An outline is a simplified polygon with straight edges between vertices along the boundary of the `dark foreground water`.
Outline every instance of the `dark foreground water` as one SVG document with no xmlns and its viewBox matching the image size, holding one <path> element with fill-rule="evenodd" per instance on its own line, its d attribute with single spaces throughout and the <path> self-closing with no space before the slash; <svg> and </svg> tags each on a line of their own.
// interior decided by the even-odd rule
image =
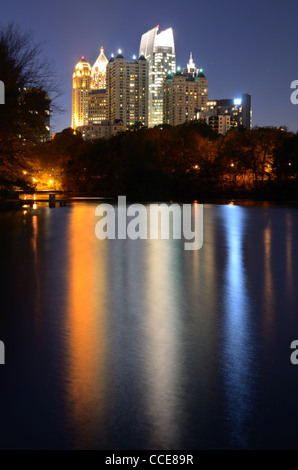
<svg viewBox="0 0 298 470">
<path fill-rule="evenodd" d="M 1 296 L 0 338 L 6 346 L 6 365 L 0 367 L 0 448 L 168 449 L 249 448 L 298 448 L 298 367 L 290 363 L 290 344 L 298 338 L 298 209 L 283 207 L 252 207 L 204 205 L 204 245 L 200 251 L 184 251 L 182 242 L 177 240 L 99 241 L 94 235 L 96 203 L 82 203 L 55 209 L 42 208 L 0 214 Z"/>
</svg>

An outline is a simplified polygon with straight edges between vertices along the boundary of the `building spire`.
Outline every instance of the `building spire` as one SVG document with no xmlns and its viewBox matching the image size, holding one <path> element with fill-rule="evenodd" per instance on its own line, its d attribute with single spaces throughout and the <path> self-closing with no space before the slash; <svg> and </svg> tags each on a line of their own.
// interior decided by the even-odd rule
<svg viewBox="0 0 298 470">
<path fill-rule="evenodd" d="M 195 64 L 193 60 L 192 52 L 190 52 L 190 57 L 189 61 L 187 65 L 187 69 L 188 73 L 193 75 L 196 74 L 197 74 L 197 70 Z"/>
<path fill-rule="evenodd" d="M 108 63 L 108 59 L 106 57 L 104 53 L 104 49 L 101 45 L 100 49 L 100 53 L 92 68 L 92 88 L 95 89 L 105 89 L 106 87 L 106 67 Z"/>
</svg>

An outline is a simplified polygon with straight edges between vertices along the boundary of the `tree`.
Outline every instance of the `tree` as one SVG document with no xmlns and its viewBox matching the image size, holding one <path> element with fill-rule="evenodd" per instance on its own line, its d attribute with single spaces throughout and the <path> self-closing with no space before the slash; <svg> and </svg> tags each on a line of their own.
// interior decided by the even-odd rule
<svg viewBox="0 0 298 470">
<path fill-rule="evenodd" d="M 276 175 L 278 182 L 289 180 L 287 179 L 296 179 L 298 174 L 298 134 L 295 134 L 283 132 L 283 138 L 279 146 L 275 150 L 274 168 Z"/>
<path fill-rule="evenodd" d="M 22 32 L 12 23 L 7 26 L 0 28 L 0 79 L 5 85 L 5 105 L 0 105 L 0 187 L 4 188 L 17 187 L 25 187 L 29 184 L 23 176 L 24 171 L 30 169 L 30 154 L 33 146 L 40 142 L 48 131 L 46 127 L 50 112 L 55 109 L 55 100 L 59 94 L 58 80 L 50 74 L 48 70 L 53 70 L 49 61 L 41 59 L 41 45 L 34 43 L 31 32 Z"/>
<path fill-rule="evenodd" d="M 257 189 L 263 186 L 265 182 L 272 180 L 272 171 L 274 164 L 274 152 L 284 134 L 282 130 L 269 127 L 262 127 L 264 128 L 255 127 L 254 129 L 247 131 L 244 135 L 244 154 L 246 159 L 247 167 L 253 172 L 255 187 Z"/>
</svg>

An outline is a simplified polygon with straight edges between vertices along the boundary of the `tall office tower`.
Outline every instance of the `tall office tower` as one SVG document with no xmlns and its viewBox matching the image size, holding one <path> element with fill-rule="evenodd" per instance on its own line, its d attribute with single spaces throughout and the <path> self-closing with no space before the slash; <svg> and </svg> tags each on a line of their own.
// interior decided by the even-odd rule
<svg viewBox="0 0 298 470">
<path fill-rule="evenodd" d="M 144 55 L 149 64 L 149 86 L 148 109 L 149 115 L 148 120 L 149 128 L 163 123 L 163 86 L 168 72 L 175 74 L 176 70 L 176 64 L 174 40 L 172 27 L 159 33 L 159 25 L 151 30 L 142 35 L 139 52 L 139 56 Z"/>
<path fill-rule="evenodd" d="M 163 101 L 163 122 L 175 126 L 196 119 L 198 110 L 204 110 L 207 108 L 208 92 L 208 81 L 202 71 L 196 77 L 191 74 L 187 75 L 182 75 L 179 69 L 174 76 L 169 74 L 164 84 Z"/>
<path fill-rule="evenodd" d="M 83 125 L 88 124 L 88 94 L 91 88 L 91 67 L 89 63 L 88 63 L 83 56 L 80 61 L 76 64 L 74 73 L 73 74 L 72 104 L 72 128 L 75 129 L 79 126 Z"/>
<path fill-rule="evenodd" d="M 98 89 L 94 90 L 91 90 L 88 95 L 88 124 L 99 124 L 103 121 L 108 120 L 107 107 L 107 94 L 106 89 Z"/>
<path fill-rule="evenodd" d="M 108 63 L 108 60 L 105 55 L 103 47 L 101 47 L 99 55 L 92 68 L 92 89 L 106 89 L 106 67 Z"/>
<path fill-rule="evenodd" d="M 243 94 L 242 97 L 242 123 L 245 129 L 251 129 L 252 127 L 252 114 L 251 99 L 251 95 L 247 94 Z"/>
<path fill-rule="evenodd" d="M 108 117 L 109 121 L 122 120 L 124 125 L 127 129 L 132 125 L 139 122 L 144 126 L 148 126 L 148 64 L 143 55 L 138 60 L 134 57 L 133 61 L 126 61 L 120 50 L 116 58 L 111 58 L 107 67 L 107 95 Z"/>
</svg>

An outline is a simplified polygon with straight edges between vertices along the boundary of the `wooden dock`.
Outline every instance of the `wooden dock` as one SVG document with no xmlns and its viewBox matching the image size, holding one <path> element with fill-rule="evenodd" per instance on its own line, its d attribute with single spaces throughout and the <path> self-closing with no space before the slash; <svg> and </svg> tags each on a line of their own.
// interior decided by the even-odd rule
<svg viewBox="0 0 298 470">
<path fill-rule="evenodd" d="M 35 205 L 40 204 L 48 204 L 49 208 L 61 207 L 65 207 L 69 202 L 69 198 L 62 195 L 54 194 L 49 194 L 45 196 L 37 194 L 33 195 L 14 194 L 10 196 L 12 197 L 0 198 L 0 211 L 6 211 L 24 208 L 28 207 L 36 209 Z"/>
<path fill-rule="evenodd" d="M 50 208 L 55 208 L 57 204 L 57 206 L 63 207 L 67 205 L 68 201 L 69 200 L 64 197 L 57 197 L 56 194 L 49 194 L 49 197 L 47 198 L 35 196 L 32 198 L 27 196 L 19 199 L 19 203 L 20 203 L 22 207 L 26 206 L 35 207 L 33 206 L 39 203 L 48 203 Z"/>
</svg>

